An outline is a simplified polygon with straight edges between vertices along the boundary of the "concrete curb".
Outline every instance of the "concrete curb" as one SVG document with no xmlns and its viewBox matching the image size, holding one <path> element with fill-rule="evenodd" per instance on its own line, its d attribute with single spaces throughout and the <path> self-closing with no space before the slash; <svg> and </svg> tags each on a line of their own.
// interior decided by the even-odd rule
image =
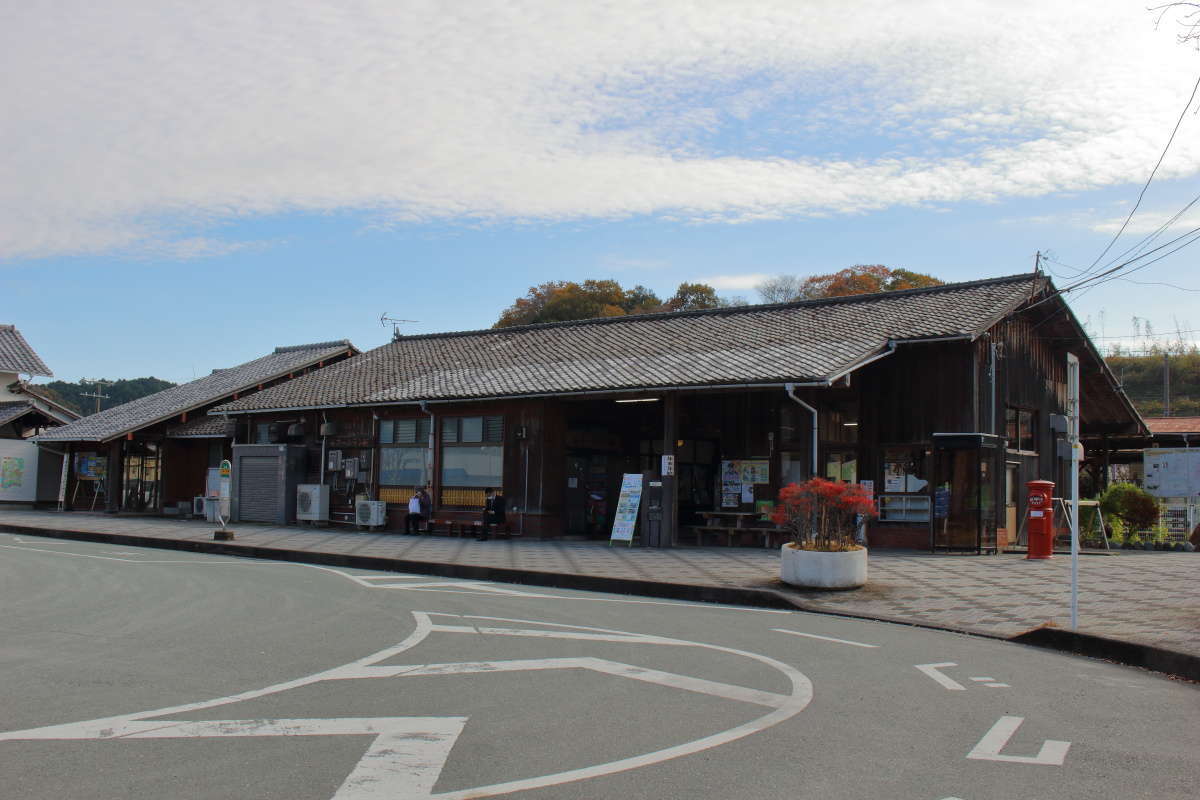
<svg viewBox="0 0 1200 800">
<path fill-rule="evenodd" d="M 1200 681 L 1200 657 L 1167 649 L 1052 627 L 1039 627 L 1008 639 L 1013 642 L 1121 663 L 1125 665 L 1143 668 L 1194 681 Z"/>
<path fill-rule="evenodd" d="M 329 566 L 398 572 L 576 590 L 604 592 L 687 601 L 798 611 L 941 631 L 1022 644 L 1144 668 L 1200 682 L 1200 658 L 1181 652 L 1056 628 L 1040 627 L 1008 638 L 989 632 L 907 619 L 811 606 L 800 598 L 776 589 L 685 584 L 612 577 L 540 572 L 531 570 L 280 549 L 223 541 L 170 539 L 133 535 L 46 528 L 0 523 L 0 531 L 35 536 Z"/>
</svg>

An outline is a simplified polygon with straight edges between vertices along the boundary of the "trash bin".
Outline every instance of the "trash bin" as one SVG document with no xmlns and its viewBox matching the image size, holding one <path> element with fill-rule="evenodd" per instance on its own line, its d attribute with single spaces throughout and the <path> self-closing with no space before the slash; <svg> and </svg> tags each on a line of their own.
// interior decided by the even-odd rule
<svg viewBox="0 0 1200 800">
<path fill-rule="evenodd" d="M 1035 480 L 1027 482 L 1027 536 L 1028 540 L 1027 559 L 1048 559 L 1052 557 L 1054 536 L 1053 521 L 1053 492 L 1055 485 L 1052 481 Z"/>
</svg>

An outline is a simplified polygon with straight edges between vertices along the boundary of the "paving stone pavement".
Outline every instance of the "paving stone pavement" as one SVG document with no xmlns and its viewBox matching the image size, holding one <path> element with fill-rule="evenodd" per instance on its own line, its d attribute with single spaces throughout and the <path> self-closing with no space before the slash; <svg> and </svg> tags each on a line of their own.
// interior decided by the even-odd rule
<svg viewBox="0 0 1200 800">
<path fill-rule="evenodd" d="M 764 588 L 788 592 L 809 608 L 1009 636 L 1046 624 L 1069 626 L 1070 558 L 1061 555 L 1047 561 L 1029 561 L 1016 554 L 990 556 L 933 554 L 911 551 L 871 551 L 869 584 L 858 591 L 796 591 L 778 581 L 779 552 L 754 548 L 689 547 L 661 550 L 572 541 L 494 540 L 358 532 L 346 527 L 316 528 L 238 523 L 236 544 L 282 549 L 514 569 L 560 574 L 597 576 L 690 585 Z M 1080 558 L 1080 631 L 1200 656 L 1200 553 L 1118 551 L 1115 556 L 1085 555 Z M 0 531 L 7 525 L 41 529 L 121 534 L 172 540 L 212 540 L 213 523 L 164 518 L 0 509 Z"/>
</svg>

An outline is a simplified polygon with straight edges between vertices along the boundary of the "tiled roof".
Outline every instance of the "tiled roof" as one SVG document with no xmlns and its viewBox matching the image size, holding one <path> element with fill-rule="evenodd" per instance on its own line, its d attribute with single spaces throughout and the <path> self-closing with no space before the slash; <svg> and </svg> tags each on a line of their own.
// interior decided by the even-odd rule
<svg viewBox="0 0 1200 800">
<path fill-rule="evenodd" d="M 0 427 L 19 418 L 29 412 L 36 409 L 29 401 L 11 401 L 0 403 Z"/>
<path fill-rule="evenodd" d="M 0 372 L 7 372 L 48 377 L 54 377 L 49 368 L 29 345 L 13 324 L 2 324 L 0 328 Z"/>
<path fill-rule="evenodd" d="M 200 438 L 227 437 L 224 418 L 217 416 L 202 415 L 193 418 L 183 424 L 172 427 L 168 427 L 165 434 L 167 438 Z"/>
<path fill-rule="evenodd" d="M 235 367 L 215 370 L 208 376 L 84 417 L 69 424 L 46 432 L 37 438 L 42 441 L 105 441 L 140 429 L 182 413 L 199 408 L 274 379 L 354 349 L 348 340 L 276 348 L 271 354 Z"/>
<path fill-rule="evenodd" d="M 10 390 L 14 392 L 27 395 L 35 399 L 35 403 L 43 404 L 51 409 L 51 414 L 60 418 L 64 423 L 82 417 L 79 413 L 41 391 L 39 387 L 22 381 L 9 385 Z"/>
<path fill-rule="evenodd" d="M 1038 279 L 1028 274 L 938 287 L 815 301 L 600 319 L 468 332 L 405 337 L 316 373 L 218 407 L 230 412 L 288 408 L 459 399 L 690 386 L 820 381 L 836 378 L 886 349 L 890 341 L 977 335 L 1029 299 Z"/>
<path fill-rule="evenodd" d="M 1145 417 L 1144 419 L 1152 435 L 1153 434 L 1200 433 L 1200 417 Z"/>
</svg>

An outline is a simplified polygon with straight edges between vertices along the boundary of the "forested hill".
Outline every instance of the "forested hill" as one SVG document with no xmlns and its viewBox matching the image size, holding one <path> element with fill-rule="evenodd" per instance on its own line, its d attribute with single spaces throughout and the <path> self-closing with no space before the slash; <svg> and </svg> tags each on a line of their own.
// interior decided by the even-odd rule
<svg viewBox="0 0 1200 800">
<path fill-rule="evenodd" d="M 1154 354 L 1142 356 L 1113 355 L 1105 359 L 1139 412 L 1144 416 L 1152 417 L 1164 415 L 1164 354 Z M 1169 367 L 1170 416 L 1200 416 L 1200 351 L 1194 350 L 1186 353 L 1166 356 L 1166 362 Z"/>
<path fill-rule="evenodd" d="M 132 379 L 123 379 L 112 382 L 103 381 L 103 389 L 99 393 L 109 397 L 101 399 L 101 409 L 107 409 L 157 392 L 177 385 L 170 382 L 152 377 Z M 34 389 L 44 392 L 53 398 L 57 399 L 65 405 L 86 416 L 96 412 L 96 399 L 92 397 L 83 397 L 84 393 L 95 394 L 97 384 L 90 382 L 84 383 L 60 381 L 53 381 L 48 383 L 35 385 Z"/>
</svg>

